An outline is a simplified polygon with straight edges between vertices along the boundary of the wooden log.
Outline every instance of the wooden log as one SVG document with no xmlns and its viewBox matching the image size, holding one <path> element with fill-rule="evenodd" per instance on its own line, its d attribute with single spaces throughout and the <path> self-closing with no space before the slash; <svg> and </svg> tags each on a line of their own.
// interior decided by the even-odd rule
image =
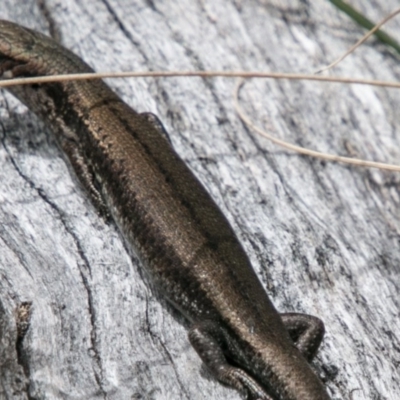
<svg viewBox="0 0 400 400">
<path fill-rule="evenodd" d="M 324 379 L 333 399 L 362 399 L 397 399 L 400 392 L 399 283 L 400 245 L 399 174 L 323 162 L 284 151 L 251 132 L 236 116 L 232 103 L 233 80 L 188 78 L 109 80 L 118 94 L 136 110 L 156 113 L 168 129 L 174 147 L 205 185 L 233 225 L 270 297 L 280 311 L 304 312 L 320 317 L 326 325 L 326 337 L 314 365 Z M 135 257 L 128 255 L 117 229 L 100 218 L 65 163 L 50 131 L 31 113 L 7 93 L 0 95 L 0 399 L 241 399 L 239 394 L 212 379 L 187 340 L 187 322 L 151 287 Z M 45 33 L 59 31 L 61 42 L 99 71 L 152 70 L 248 70 L 294 72 L 312 72 L 339 56 L 365 32 L 328 2 L 258 1 L 118 1 L 65 2 L 28 0 L 16 6 L 13 0 L 2 0 L 0 16 Z M 240 97 L 244 108 L 257 125 L 290 142 L 332 153 L 394 163 L 400 160 L 399 138 L 400 120 L 396 111 L 400 98 L 399 90 L 365 86 L 269 80 L 254 80 L 247 82 Z M 399 56 L 372 38 L 332 72 L 339 75 L 399 81 Z M 351 2 L 376 22 L 399 5 L 395 0 L 364 2 L 359 0 Z M 399 38 L 400 21 L 392 21 L 386 30 Z"/>
</svg>

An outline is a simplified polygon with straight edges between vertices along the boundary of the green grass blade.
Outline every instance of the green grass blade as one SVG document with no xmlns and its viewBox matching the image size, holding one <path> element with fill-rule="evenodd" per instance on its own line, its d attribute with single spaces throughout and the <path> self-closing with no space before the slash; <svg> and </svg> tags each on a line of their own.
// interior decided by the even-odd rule
<svg viewBox="0 0 400 400">
<path fill-rule="evenodd" d="M 376 24 L 367 18 L 362 14 L 347 3 L 341 0 L 328 0 L 338 8 L 344 12 L 351 18 L 360 25 L 366 29 L 371 30 Z M 383 43 L 391 47 L 400 53 L 400 44 L 393 38 L 380 29 L 373 34 Z"/>
</svg>

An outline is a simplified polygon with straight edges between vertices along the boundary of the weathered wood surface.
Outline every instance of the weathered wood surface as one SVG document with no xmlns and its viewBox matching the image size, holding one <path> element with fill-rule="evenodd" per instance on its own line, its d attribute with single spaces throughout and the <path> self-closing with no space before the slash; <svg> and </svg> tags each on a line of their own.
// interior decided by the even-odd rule
<svg viewBox="0 0 400 400">
<path fill-rule="evenodd" d="M 234 114 L 231 97 L 234 81 L 224 79 L 116 79 L 109 83 L 135 110 L 156 112 L 169 131 L 173 145 L 206 186 L 233 224 L 270 296 L 279 310 L 305 312 L 321 317 L 326 325 L 327 334 L 314 366 L 325 379 L 333 399 L 349 399 L 352 390 L 354 399 L 397 399 L 400 393 L 400 305 L 399 301 L 400 253 L 400 209 L 399 174 L 322 162 L 288 153 L 249 132 Z M 188 343 L 186 322 L 144 281 L 137 260 L 129 256 L 115 227 L 104 223 L 72 177 L 50 133 L 38 119 L 8 94 L 0 94 L 0 399 L 241 399 L 238 394 L 214 381 Z M 327 1 L 171 1 L 46 1 L 47 15 L 35 1 L 1 0 L 0 17 L 49 33 L 49 15 L 65 46 L 77 53 L 97 70 L 234 69 L 312 72 L 333 60 L 357 40 L 363 31 Z M 325 151 L 396 163 L 400 160 L 398 103 L 400 92 L 392 89 L 285 81 L 254 81 L 247 84 L 241 97 L 253 119 L 283 139 Z M 334 73 L 368 78 L 400 80 L 400 58 L 372 39 L 337 68 Z M 363 2 L 359 0 L 351 2 L 376 21 L 399 5 L 395 0 Z M 25 302 L 32 302 L 29 328 L 23 341 L 17 344 L 16 311 Z M 400 38 L 400 21 L 391 22 L 387 30 Z"/>
</svg>

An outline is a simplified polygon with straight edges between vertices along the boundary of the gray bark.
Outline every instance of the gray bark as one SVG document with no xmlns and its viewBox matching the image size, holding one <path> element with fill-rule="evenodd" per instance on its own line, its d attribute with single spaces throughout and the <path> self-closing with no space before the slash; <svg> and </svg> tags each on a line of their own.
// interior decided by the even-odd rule
<svg viewBox="0 0 400 400">
<path fill-rule="evenodd" d="M 322 162 L 284 151 L 249 131 L 236 116 L 232 104 L 233 81 L 227 79 L 172 78 L 113 80 L 108 83 L 136 110 L 155 112 L 165 124 L 176 150 L 206 186 L 232 224 L 247 251 L 260 278 L 278 310 L 304 312 L 321 317 L 328 332 L 313 366 L 325 380 L 333 399 L 362 399 L 397 399 L 400 393 L 400 331 L 399 274 L 400 249 L 399 174 Z M 107 225 L 99 216 L 71 174 L 51 134 L 38 119 L 8 93 L 0 94 L 0 399 L 241 399 L 239 394 L 213 380 L 188 342 L 186 323 L 143 278 L 140 264 L 127 253 L 115 225 Z M 2 0 L 0 16 L 43 32 L 58 31 L 64 44 L 99 71 L 213 69 L 312 72 L 341 54 L 365 32 L 326 1 L 195 1 L 93 0 L 89 2 L 48 0 L 42 8 L 39 1 Z M 400 92 L 363 86 L 299 82 L 255 80 L 247 83 L 240 98 L 255 122 L 281 138 L 322 151 L 396 163 L 400 160 L 398 104 Z M 400 80 L 399 57 L 373 39 L 337 67 L 335 74 L 390 80 Z M 397 0 L 363 2 L 359 0 L 351 2 L 376 21 L 398 6 Z M 29 325 L 23 340 L 17 340 L 17 320 Z M 392 21 L 386 30 L 399 38 L 400 21 Z M 23 318 L 28 303 L 29 321 Z"/>
</svg>

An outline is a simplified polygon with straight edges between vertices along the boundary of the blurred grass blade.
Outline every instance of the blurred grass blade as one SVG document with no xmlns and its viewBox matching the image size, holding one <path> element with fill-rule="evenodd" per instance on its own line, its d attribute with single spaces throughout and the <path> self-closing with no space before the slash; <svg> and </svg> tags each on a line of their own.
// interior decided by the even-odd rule
<svg viewBox="0 0 400 400">
<path fill-rule="evenodd" d="M 367 18 L 347 3 L 341 0 L 328 0 L 338 8 L 344 12 L 351 18 L 360 25 L 365 28 L 369 30 L 373 28 L 376 24 Z M 377 30 L 374 34 L 381 42 L 393 48 L 400 54 L 400 44 L 393 38 L 381 30 Z"/>
</svg>

